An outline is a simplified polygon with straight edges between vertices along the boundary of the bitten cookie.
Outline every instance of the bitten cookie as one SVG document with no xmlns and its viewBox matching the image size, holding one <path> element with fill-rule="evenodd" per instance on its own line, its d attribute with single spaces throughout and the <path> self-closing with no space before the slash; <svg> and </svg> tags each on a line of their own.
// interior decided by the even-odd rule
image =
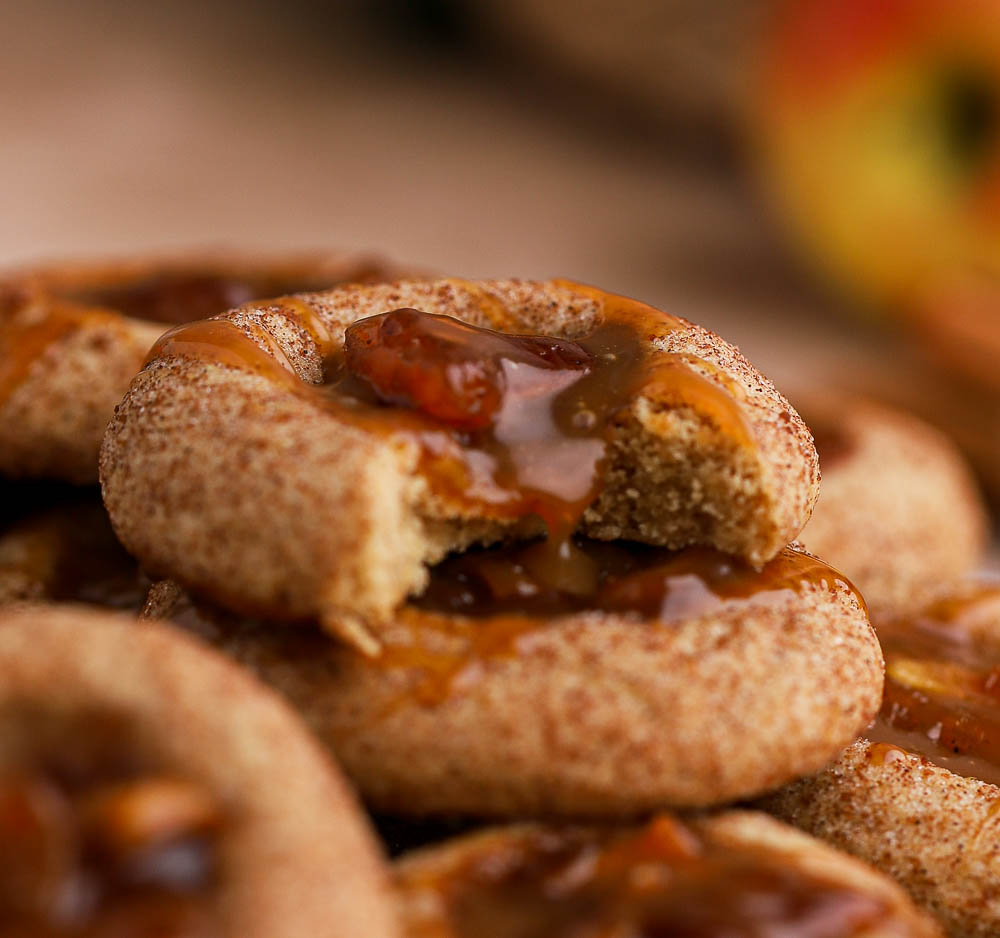
<svg viewBox="0 0 1000 938">
<path fill-rule="evenodd" d="M 819 487 L 817 461 L 808 431 L 790 405 L 730 344 L 696 325 L 640 303 L 569 282 L 439 280 L 341 289 L 250 305 L 164 336 L 117 411 L 102 448 L 101 473 L 106 504 L 123 543 L 149 568 L 241 612 L 281 619 L 314 617 L 372 651 L 363 629 L 379 629 L 408 594 L 420 593 L 427 581 L 426 565 L 473 543 L 528 536 L 561 527 L 606 540 L 627 538 L 676 548 L 698 542 L 761 564 L 773 557 L 802 529 Z"/>
<path fill-rule="evenodd" d="M 877 723 L 827 770 L 794 784 L 761 803 L 766 810 L 867 861 L 897 879 L 921 905 L 933 912 L 954 936 L 994 937 L 1000 930 L 1000 746 L 1000 699 L 997 695 L 997 667 L 1000 663 L 1000 583 L 970 581 L 961 589 L 937 599 L 918 614 L 897 622 L 885 621 L 879 630 L 887 660 L 886 696 Z"/>
<path fill-rule="evenodd" d="M 97 454 L 108 420 L 154 341 L 168 326 L 215 314 L 241 302 L 294 290 L 324 288 L 339 282 L 373 281 L 399 275 L 374 258 L 344 253 L 285 254 L 259 256 L 210 252 L 201 255 L 131 258 L 102 262 L 68 263 L 6 271 L 0 275 L 0 475 L 11 477 L 48 477 L 86 484 L 97 480 Z"/>
<path fill-rule="evenodd" d="M 416 938 L 569 938 L 581 935 L 647 935 L 694 936 L 821 935 L 825 938 L 932 938 L 941 934 L 934 923 L 914 908 L 900 887 L 863 865 L 759 813 L 729 812 L 686 821 L 662 814 L 636 828 L 591 828 L 579 826 L 523 825 L 491 829 L 405 855 L 396 863 L 396 876 L 407 933 Z"/>
<path fill-rule="evenodd" d="M 956 448 L 945 436 L 913 416 L 867 400 L 841 395 L 809 397 L 800 403 L 819 452 L 822 481 L 818 503 L 801 536 L 802 542 L 849 576 L 858 585 L 875 614 L 919 608 L 941 584 L 953 581 L 973 570 L 982 557 L 987 538 L 986 514 L 971 473 Z"/>
<path fill-rule="evenodd" d="M 346 785 L 289 708 L 271 692 L 199 642 L 160 625 L 79 609 L 38 606 L 0 612 L 0 833 L 4 846 L 0 867 L 0 906 L 5 926 L 20 934 L 161 934 L 189 938 L 213 935 L 241 938 L 398 936 L 387 879 L 371 836 Z"/>
</svg>

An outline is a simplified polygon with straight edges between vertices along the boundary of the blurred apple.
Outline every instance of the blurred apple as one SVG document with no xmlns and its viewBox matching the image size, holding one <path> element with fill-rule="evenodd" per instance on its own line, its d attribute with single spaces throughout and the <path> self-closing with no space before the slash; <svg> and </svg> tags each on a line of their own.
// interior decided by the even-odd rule
<svg viewBox="0 0 1000 938">
<path fill-rule="evenodd" d="M 1000 275 L 1000 0 L 795 0 L 782 4 L 764 46 L 756 119 L 766 180 L 804 247 L 822 267 L 863 301 L 876 308 L 901 312 L 935 309 L 945 317 L 953 312 L 945 297 L 952 284 L 964 282 L 970 270 Z M 1000 323 L 1000 286 L 990 312 L 977 297 L 978 314 Z M 969 295 L 963 290 L 955 310 L 969 309 Z"/>
</svg>

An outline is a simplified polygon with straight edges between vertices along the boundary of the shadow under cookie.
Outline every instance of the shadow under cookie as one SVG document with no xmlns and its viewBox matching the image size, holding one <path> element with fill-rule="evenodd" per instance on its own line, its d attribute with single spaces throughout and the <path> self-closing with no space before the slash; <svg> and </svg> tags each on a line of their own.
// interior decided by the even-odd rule
<svg viewBox="0 0 1000 938">
<path fill-rule="evenodd" d="M 151 583 L 117 540 L 96 488 L 78 488 L 47 481 L 42 482 L 0 482 L 0 604 L 23 601 L 77 602 L 139 613 Z"/>
</svg>

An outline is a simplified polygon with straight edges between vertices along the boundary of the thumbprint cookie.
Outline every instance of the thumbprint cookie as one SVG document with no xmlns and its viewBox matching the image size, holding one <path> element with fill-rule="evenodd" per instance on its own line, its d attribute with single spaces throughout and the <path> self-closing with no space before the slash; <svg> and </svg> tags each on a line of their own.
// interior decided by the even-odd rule
<svg viewBox="0 0 1000 938">
<path fill-rule="evenodd" d="M 822 482 L 818 503 L 800 538 L 807 546 L 846 573 L 860 587 L 874 614 L 919 609 L 943 583 L 954 581 L 971 572 L 981 560 L 987 537 L 986 513 L 970 470 L 955 446 L 943 434 L 911 415 L 865 399 L 841 395 L 809 398 L 800 403 L 819 453 Z"/>
<path fill-rule="evenodd" d="M 951 935 L 984 938 L 1000 933 L 1000 759 L 1000 582 L 970 581 L 914 614 L 881 623 L 878 631 L 886 656 L 885 698 L 876 723 L 827 770 L 792 785 L 763 802 L 765 807 L 784 819 L 865 860 L 896 878 L 918 901 L 945 923 Z"/>
<path fill-rule="evenodd" d="M 729 343 L 677 316 L 573 282 L 437 280 L 348 287 L 250 305 L 169 332 L 157 342 L 109 426 L 100 461 L 105 502 L 123 544 L 150 570 L 238 612 L 273 619 L 313 619 L 372 654 L 380 632 L 407 597 L 427 587 L 429 565 L 469 546 L 547 534 L 537 560 L 573 592 L 595 582 L 594 565 L 573 548 L 573 532 L 601 540 L 625 539 L 674 549 L 697 545 L 725 552 L 759 568 L 776 557 L 806 523 L 818 490 L 818 463 L 808 430 L 786 400 Z"/>
<path fill-rule="evenodd" d="M 208 252 L 200 256 L 131 258 L 102 262 L 54 264 L 0 273 L 0 475 L 11 477 L 47 477 L 88 484 L 97 480 L 97 454 L 107 422 L 154 341 L 170 326 L 210 316 L 242 302 L 293 290 L 325 288 L 339 282 L 376 281 L 398 275 L 376 259 L 343 253 L 286 254 L 257 256 Z"/>
<path fill-rule="evenodd" d="M 105 938 L 138 935 L 203 938 L 399 937 L 386 874 L 371 834 L 342 778 L 281 699 L 198 641 L 160 625 L 81 608 L 24 606 L 0 612 L 0 917 L 4 934 Z"/>
<path fill-rule="evenodd" d="M 527 824 L 491 829 L 405 855 L 396 862 L 396 876 L 407 933 L 413 938 L 647 938 L 792 938 L 938 938 L 940 929 L 914 907 L 899 886 L 864 865 L 762 814 L 734 812 L 684 821 L 662 814 L 638 827 L 594 827 Z"/>
</svg>

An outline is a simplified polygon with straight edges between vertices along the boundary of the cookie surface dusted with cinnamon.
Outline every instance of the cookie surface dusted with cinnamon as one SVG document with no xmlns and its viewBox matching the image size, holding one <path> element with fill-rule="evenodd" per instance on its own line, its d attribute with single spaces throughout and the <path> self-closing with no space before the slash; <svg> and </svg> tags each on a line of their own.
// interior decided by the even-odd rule
<svg viewBox="0 0 1000 938">
<path fill-rule="evenodd" d="M 797 402 L 815 437 L 823 477 L 819 501 L 800 538 L 805 545 L 849 575 L 863 592 L 874 614 L 895 615 L 902 611 L 916 611 L 944 585 L 970 573 L 982 559 L 988 537 L 987 514 L 971 473 L 954 444 L 937 430 L 912 415 L 863 398 L 830 392 L 824 395 L 812 394 Z"/>
<path fill-rule="evenodd" d="M 805 427 L 784 399 L 726 342 L 698 327 L 643 304 L 572 283 L 449 280 L 342 289 L 248 306 L 163 337 L 110 425 L 101 461 L 105 497 L 119 535 L 144 563 L 237 610 L 274 617 L 377 623 L 427 583 L 425 565 L 472 544 L 562 529 L 562 543 L 572 527 L 599 539 L 627 538 L 673 547 L 702 543 L 761 564 L 776 554 L 808 519 L 818 482 L 815 452 Z M 399 310 L 419 311 L 394 352 L 381 340 L 357 355 L 345 356 L 345 332 L 357 321 Z M 448 362 L 420 314 L 456 319 L 474 328 L 468 342 L 444 342 L 459 360 Z M 440 403 L 454 392 L 480 400 L 492 416 L 461 427 Z M 181 446 L 198 458 L 178 459 Z M 537 353 L 549 343 L 553 361 Z"/>
<path fill-rule="evenodd" d="M 399 275 L 374 258 L 341 252 L 254 255 L 211 252 L 188 256 L 126 258 L 115 260 L 37 266 L 0 273 L 0 474 L 12 477 L 50 477 L 80 483 L 97 481 L 97 451 L 108 420 L 151 345 L 168 326 L 204 318 L 251 299 L 303 289 L 325 288 L 337 282 L 374 281 Z"/>
<path fill-rule="evenodd" d="M 397 937 L 389 886 L 372 838 L 348 787 L 287 706 L 276 696 L 202 644 L 158 625 L 72 607 L 24 607 L 0 612 L 0 824 L 0 917 L 6 933 L 50 937 L 119 938 L 151 934 L 182 938 L 296 938 L 303 935 Z"/>
<path fill-rule="evenodd" d="M 370 806 L 384 812 L 507 817 L 552 816 L 628 817 L 664 806 L 704 806 L 751 796 L 824 766 L 871 721 L 880 704 L 882 658 L 859 596 L 839 573 L 806 553 L 787 548 L 760 570 L 707 548 L 670 549 L 576 539 L 563 563 L 553 565 L 543 542 L 469 550 L 434 567 L 425 593 L 401 607 L 380 632 L 380 654 L 372 659 L 329 639 L 318 627 L 248 620 L 190 598 L 168 582 L 154 585 L 144 615 L 166 618 L 201 635 L 284 693 L 336 755 Z"/>
<path fill-rule="evenodd" d="M 786 820 L 870 862 L 895 877 L 956 936 L 993 936 L 1000 927 L 1000 892 L 995 873 L 1000 857 L 1000 753 L 996 742 L 1000 724 L 1000 699 L 997 695 L 997 667 L 1000 663 L 1000 583 L 973 580 L 933 601 L 919 612 L 883 622 L 878 630 L 886 656 L 886 689 L 880 715 L 868 732 L 825 772 L 792 785 L 766 800 L 764 806 Z"/>
<path fill-rule="evenodd" d="M 784 935 L 806 938 L 931 938 L 940 932 L 913 908 L 898 887 L 859 864 L 762 815 L 731 813 L 686 823 L 664 814 L 636 828 L 526 825 L 492 829 L 404 855 L 395 866 L 408 933 L 415 938 L 574 938 L 579 935 L 690 938 L 757 938 Z"/>
</svg>

